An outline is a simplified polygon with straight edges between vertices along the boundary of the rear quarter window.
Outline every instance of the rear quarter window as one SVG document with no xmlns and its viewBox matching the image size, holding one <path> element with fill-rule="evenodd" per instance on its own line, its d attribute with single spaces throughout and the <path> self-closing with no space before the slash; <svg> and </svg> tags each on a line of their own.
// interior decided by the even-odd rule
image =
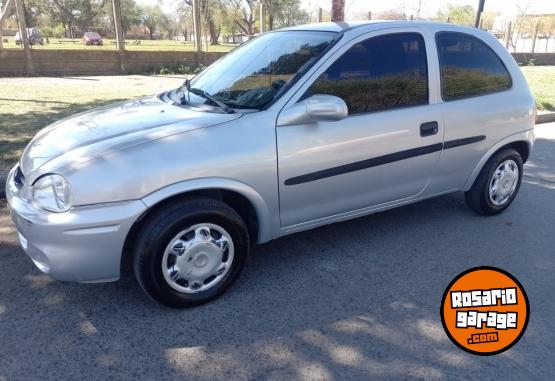
<svg viewBox="0 0 555 381">
<path fill-rule="evenodd" d="M 512 85 L 512 80 L 503 62 L 497 55 L 485 42 L 471 35 L 455 32 L 440 32 L 436 34 L 436 39 L 440 65 L 442 98 L 447 101 L 489 94 L 509 89 Z"/>
</svg>

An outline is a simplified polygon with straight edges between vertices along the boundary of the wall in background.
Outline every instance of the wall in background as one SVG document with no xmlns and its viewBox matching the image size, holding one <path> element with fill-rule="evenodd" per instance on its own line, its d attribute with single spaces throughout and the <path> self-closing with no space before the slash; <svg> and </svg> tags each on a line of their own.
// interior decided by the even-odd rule
<svg viewBox="0 0 555 381">
<path fill-rule="evenodd" d="M 120 63 L 118 53 L 114 51 L 47 50 L 41 50 L 32 51 L 34 65 L 37 75 L 63 76 L 68 75 L 111 75 L 120 74 Z M 157 73 L 164 67 L 171 70 L 181 65 L 196 67 L 196 52 L 172 52 L 126 51 L 126 66 L 128 74 Z M 25 58 L 23 50 L 0 50 L 0 76 L 14 76 L 25 75 Z M 512 53 L 519 64 L 528 65 L 555 65 L 555 53 Z M 225 54 L 220 52 L 202 52 L 200 64 L 207 66 Z"/>
<path fill-rule="evenodd" d="M 117 51 L 41 50 L 32 50 L 33 62 L 37 75 L 50 75 L 54 76 L 75 75 L 103 75 L 120 74 L 120 59 Z M 180 65 L 185 65 L 193 67 L 197 67 L 196 53 L 192 52 L 154 51 L 126 51 L 125 56 L 127 73 L 133 74 L 158 72 L 163 67 L 170 69 L 176 68 Z M 0 50 L 0 76 L 12 76 L 25 75 L 25 56 L 23 50 L 6 49 L 8 50 Z M 203 52 L 199 63 L 206 66 L 220 58 L 225 53 L 215 52 Z"/>
</svg>

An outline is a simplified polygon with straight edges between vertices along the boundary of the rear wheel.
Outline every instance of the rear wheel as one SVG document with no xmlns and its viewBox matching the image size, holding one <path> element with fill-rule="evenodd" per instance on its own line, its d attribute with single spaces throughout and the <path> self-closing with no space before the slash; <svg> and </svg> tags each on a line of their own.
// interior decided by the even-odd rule
<svg viewBox="0 0 555 381">
<path fill-rule="evenodd" d="M 513 201 L 519 190 L 521 182 L 523 170 L 523 165 L 521 156 L 515 149 L 505 149 L 500 151 L 490 158 L 478 176 L 470 190 L 465 193 L 466 202 L 472 209 L 481 214 L 488 215 L 498 214 L 507 208 Z"/>
<path fill-rule="evenodd" d="M 231 207 L 217 200 L 205 199 L 194 199 L 187 201 L 177 202 L 166 206 L 149 217 L 141 229 L 134 251 L 134 271 L 139 284 L 153 299 L 168 306 L 177 308 L 195 306 L 206 302 L 216 297 L 226 290 L 239 276 L 249 251 L 249 239 L 247 229 L 241 218 Z"/>
</svg>

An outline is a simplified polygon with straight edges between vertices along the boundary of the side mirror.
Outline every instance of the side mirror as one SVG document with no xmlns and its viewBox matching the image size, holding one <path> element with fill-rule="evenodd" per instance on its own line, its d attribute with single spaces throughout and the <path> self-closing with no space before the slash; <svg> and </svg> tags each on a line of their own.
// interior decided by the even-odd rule
<svg viewBox="0 0 555 381">
<path fill-rule="evenodd" d="M 339 97 L 328 95 L 314 95 L 282 111 L 279 116 L 277 122 L 277 127 L 312 123 L 320 121 L 336 121 L 344 119 L 348 116 L 348 109 L 346 103 Z"/>
</svg>

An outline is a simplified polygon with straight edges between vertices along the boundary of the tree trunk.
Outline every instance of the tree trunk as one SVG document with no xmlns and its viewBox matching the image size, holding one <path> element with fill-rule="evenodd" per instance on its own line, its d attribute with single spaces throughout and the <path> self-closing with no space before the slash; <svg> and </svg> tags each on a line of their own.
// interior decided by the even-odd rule
<svg viewBox="0 0 555 381">
<path fill-rule="evenodd" d="M 35 71 L 32 58 L 31 48 L 29 42 L 27 28 L 22 0 L 15 0 L 15 5 L 18 22 L 18 25 L 21 39 L 25 54 L 27 74 L 31 75 L 35 75 Z"/>
<path fill-rule="evenodd" d="M 0 49 L 4 48 L 3 47 L 3 36 L 2 32 L 4 24 L 4 20 L 8 17 L 11 12 L 13 0 L 7 0 L 4 5 L 4 9 L 0 9 Z"/>
<path fill-rule="evenodd" d="M 336 22 L 340 21 L 344 21 L 345 5 L 345 0 L 332 0 L 332 17 L 331 21 Z"/>
<path fill-rule="evenodd" d="M 270 13 L 268 17 L 268 30 L 270 31 L 274 29 L 274 18 L 273 14 Z"/>
<path fill-rule="evenodd" d="M 120 62 L 120 70 L 122 74 L 126 74 L 126 62 L 124 41 L 122 21 L 120 0 L 112 0 L 112 8 L 114 24 L 114 28 L 116 37 L 116 45 Z"/>
<path fill-rule="evenodd" d="M 212 19 L 208 21 L 208 26 L 210 38 L 210 44 L 213 45 L 218 45 L 219 43 L 220 27 L 216 28 L 214 21 Z"/>
</svg>

